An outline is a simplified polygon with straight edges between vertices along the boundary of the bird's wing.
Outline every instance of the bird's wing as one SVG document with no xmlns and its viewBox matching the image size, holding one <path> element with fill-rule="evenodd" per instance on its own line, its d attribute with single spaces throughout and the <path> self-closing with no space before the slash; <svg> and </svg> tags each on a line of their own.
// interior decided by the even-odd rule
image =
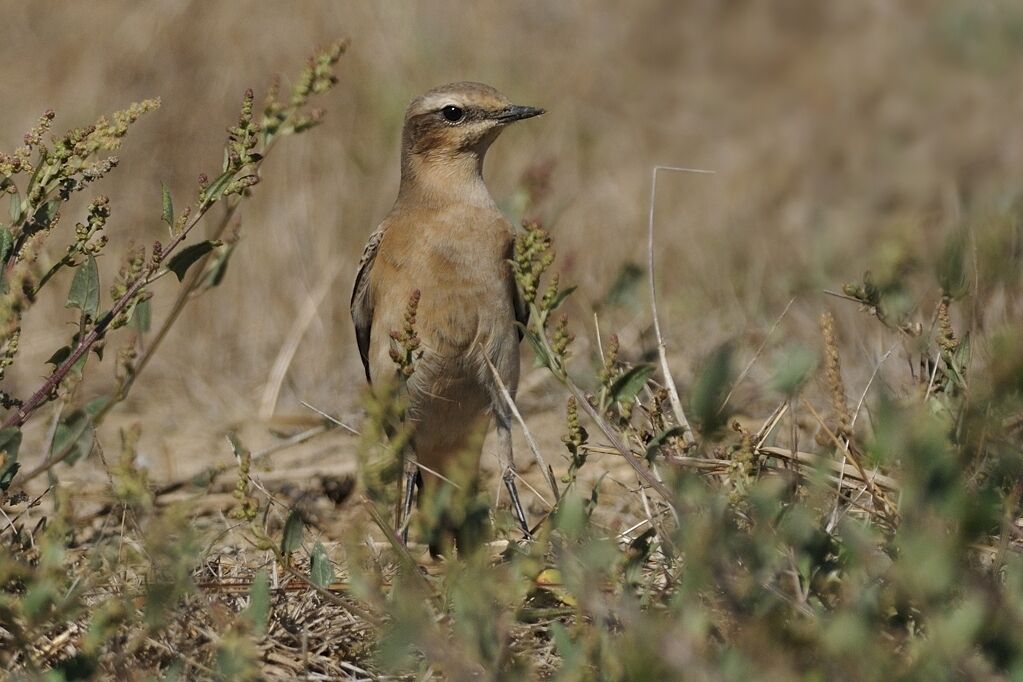
<svg viewBox="0 0 1023 682">
<path fill-rule="evenodd" d="M 381 225 L 370 237 L 363 251 L 355 281 L 350 306 L 351 313 L 354 323 L 357 343 L 366 374 L 367 381 L 371 381 L 369 359 L 370 338 L 374 308 L 370 288 L 370 275 L 384 231 L 386 225 Z"/>
</svg>

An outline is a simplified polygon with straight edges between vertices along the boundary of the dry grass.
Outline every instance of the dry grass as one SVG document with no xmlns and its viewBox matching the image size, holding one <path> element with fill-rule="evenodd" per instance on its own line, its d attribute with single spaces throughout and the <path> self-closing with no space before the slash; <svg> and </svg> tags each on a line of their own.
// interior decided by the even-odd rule
<svg viewBox="0 0 1023 682">
<path fill-rule="evenodd" d="M 230 121 L 241 91 L 303 57 L 310 45 L 348 34 L 356 44 L 342 68 L 342 86 L 330 95 L 325 127 L 275 159 L 269 182 L 243 214 L 246 241 L 222 296 L 195 305 L 152 370 L 162 379 L 139 400 L 138 409 L 165 409 L 164 420 L 182 419 L 179 398 L 220 422 L 250 418 L 296 311 L 314 294 L 322 276 L 341 262 L 337 285 L 298 349 L 281 397 L 284 412 L 296 412 L 298 399 L 352 410 L 359 380 L 345 303 L 363 240 L 393 200 L 397 179 L 397 134 L 403 107 L 411 95 L 439 82 L 468 77 L 493 82 L 522 101 L 542 104 L 552 111 L 542 124 L 517 130 L 495 148 L 488 171 L 495 196 L 509 200 L 521 174 L 535 163 L 554 162 L 553 192 L 544 211 L 555 232 L 567 280 L 579 283 L 584 300 L 600 301 L 624 261 L 643 262 L 642 240 L 650 167 L 659 162 L 716 169 L 715 177 L 665 176 L 657 208 L 665 323 L 682 374 L 725 335 L 758 333 L 793 294 L 803 294 L 788 322 L 806 331 L 822 305 L 819 290 L 860 276 L 881 246 L 894 242 L 929 248 L 967 203 L 1003 201 L 1023 179 L 1023 140 L 1015 121 L 1021 105 L 1014 83 L 1020 56 L 1008 44 L 988 58 L 968 56 L 977 39 L 1007 43 L 994 8 L 980 12 L 978 36 L 956 34 L 954 21 L 967 5 L 833 8 L 792 1 L 768 8 L 642 2 L 625 12 L 574 5 L 434 3 L 401 9 L 368 4 L 304 3 L 301 11 L 259 3 L 170 3 L 142 8 L 105 3 L 53 12 L 30 5 L 11 6 L 2 54 L 7 68 L 2 138 L 15 141 L 42 110 L 53 107 L 65 124 L 83 123 L 113 106 L 156 94 L 164 99 L 161 111 L 141 127 L 122 157 L 122 190 L 113 195 L 113 228 L 147 241 L 160 236 L 156 213 L 160 181 L 181 192 L 216 164 L 223 122 Z M 62 337 L 58 315 L 40 333 L 39 355 Z M 613 329 L 632 321 L 626 312 L 603 323 Z M 146 434 L 153 450 L 165 434 Z M 850 372 L 870 372 L 867 359 Z M 996 318 L 1019 310 L 984 311 Z"/>
</svg>

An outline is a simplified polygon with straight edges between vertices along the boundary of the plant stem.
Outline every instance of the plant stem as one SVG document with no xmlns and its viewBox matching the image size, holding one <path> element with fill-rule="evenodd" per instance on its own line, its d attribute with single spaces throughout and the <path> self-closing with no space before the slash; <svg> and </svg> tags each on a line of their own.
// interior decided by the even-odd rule
<svg viewBox="0 0 1023 682">
<path fill-rule="evenodd" d="M 111 401 L 110 406 L 124 399 L 140 373 L 149 363 L 158 348 L 166 337 L 171 327 L 180 316 L 192 295 L 197 288 L 212 252 L 200 258 L 187 276 L 187 281 L 181 288 L 167 317 L 149 342 L 145 350 L 119 389 L 117 400 Z M 229 204 L 211 239 L 218 240 L 226 230 L 241 203 L 240 201 L 234 201 Z M 107 412 L 107 407 L 100 414 L 101 416 Z"/>
<path fill-rule="evenodd" d="M 658 350 L 659 360 L 665 383 L 676 420 L 683 429 L 683 440 L 689 445 L 695 444 L 695 440 L 692 429 L 684 413 L 675 383 L 670 371 L 666 353 L 666 347 L 660 327 L 656 299 L 654 264 L 654 212 L 655 208 L 657 175 L 659 170 L 708 174 L 714 171 L 666 166 L 654 166 L 652 174 L 651 194 L 649 204 L 648 231 L 648 280 L 653 321 Z"/>
<path fill-rule="evenodd" d="M 148 283 L 148 278 L 152 271 L 166 260 L 189 234 L 203 217 L 213 204 L 200 204 L 198 213 L 191 221 L 169 244 L 163 251 L 160 261 L 146 269 L 114 304 L 112 308 L 98 320 L 91 330 L 82 338 L 69 355 L 54 371 L 37 391 L 17 409 L 9 414 L 3 422 L 3 427 L 21 427 L 36 409 L 49 401 L 50 397 L 73 367 L 98 341 L 104 338 L 111 323 L 131 302 L 134 298 Z"/>
<path fill-rule="evenodd" d="M 629 449 L 621 441 L 607 422 L 592 406 L 584 393 L 570 378 L 560 363 L 559 357 L 551 347 L 538 310 L 535 303 L 530 303 L 531 318 L 536 320 L 537 335 L 547 355 L 551 360 L 548 366 L 552 373 L 576 398 L 577 402 L 596 424 L 615 449 L 621 454 L 643 482 L 652 488 L 673 508 L 677 509 L 673 496 L 667 488 L 633 458 Z"/>
</svg>

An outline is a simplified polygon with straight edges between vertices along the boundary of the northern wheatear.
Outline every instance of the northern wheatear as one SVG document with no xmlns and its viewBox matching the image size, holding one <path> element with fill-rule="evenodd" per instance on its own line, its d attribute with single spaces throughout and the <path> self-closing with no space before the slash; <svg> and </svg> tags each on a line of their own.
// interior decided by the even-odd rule
<svg viewBox="0 0 1023 682">
<path fill-rule="evenodd" d="M 472 446 L 476 468 L 491 413 L 495 416 L 502 473 L 518 522 L 528 537 L 529 527 L 516 490 L 511 434 L 511 410 L 501 394 L 488 363 L 488 359 L 513 397 L 519 380 L 519 331 L 514 322 L 525 323 L 528 312 L 520 298 L 510 267 L 514 231 L 493 200 L 482 178 L 484 155 L 507 124 L 544 113 L 540 108 L 514 105 L 492 86 L 464 81 L 436 88 L 413 100 L 406 111 L 402 138 L 400 187 L 395 206 L 368 240 L 357 273 L 351 305 L 359 349 L 368 380 L 397 372 L 391 356 L 391 331 L 403 329 L 405 309 L 414 291 L 420 291 L 416 327 L 423 352 L 406 384 L 408 399 L 406 419 L 412 428 L 412 455 L 423 467 L 406 466 L 401 539 L 405 540 L 416 480 L 423 495 L 438 483 L 429 472 L 448 473 L 458 456 Z"/>
</svg>

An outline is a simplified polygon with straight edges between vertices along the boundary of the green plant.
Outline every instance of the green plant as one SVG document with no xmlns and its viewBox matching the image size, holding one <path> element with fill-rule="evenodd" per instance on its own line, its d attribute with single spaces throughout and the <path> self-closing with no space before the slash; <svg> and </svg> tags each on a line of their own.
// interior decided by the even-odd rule
<svg viewBox="0 0 1023 682">
<path fill-rule="evenodd" d="M 519 239 L 513 267 L 532 316 L 525 334 L 538 362 L 569 390 L 566 489 L 529 546 L 508 549 L 500 560 L 477 553 L 461 560 L 441 576 L 394 584 L 390 602 L 375 605 L 392 620 L 380 649 L 381 663 L 399 669 L 514 680 L 542 673 L 558 679 L 642 679 L 848 676 L 866 678 L 1014 675 L 1023 667 L 1023 652 L 1013 636 L 1023 615 L 1022 564 L 1010 529 L 1019 515 L 1023 453 L 1018 435 L 1022 357 L 1017 336 L 993 337 L 999 360 L 978 368 L 959 350 L 946 279 L 938 282 L 942 291 L 934 331 L 920 353 L 935 358 L 923 390 L 883 391 L 871 409 L 871 429 L 854 429 L 863 401 L 853 407 L 843 380 L 836 321 L 829 313 L 820 318 L 824 361 L 820 372 L 829 418 L 814 406 L 807 377 L 816 364 L 801 349 L 784 367 L 780 405 L 755 433 L 736 422 L 728 433 L 720 431 L 722 398 L 736 383 L 725 359 L 734 351 L 717 351 L 692 386 L 692 409 L 702 430 L 694 445 L 686 442 L 649 365 L 624 366 L 617 337 L 606 345 L 588 390 L 568 367 L 565 325 L 548 323 L 561 298 L 556 278 L 538 304 L 539 282 L 552 263 L 550 237 L 529 223 Z M 593 453 L 627 457 L 640 485 L 633 495 L 643 520 L 619 533 L 600 521 L 599 484 L 588 491 L 578 483 Z M 816 453 L 778 443 L 786 411 L 805 413 L 818 437 Z M 580 406 L 613 446 L 596 444 L 581 424 Z M 897 335 L 911 332 L 884 324 Z M 377 571 L 369 561 L 360 570 Z"/>
<path fill-rule="evenodd" d="M 136 449 L 141 427 L 122 428 L 120 456 L 108 463 L 95 428 L 126 397 L 188 302 L 222 282 L 238 236 L 226 234 L 235 214 L 260 181 L 262 163 L 281 140 L 314 127 L 323 117 L 309 102 L 335 85 L 334 66 L 347 47 L 339 41 L 314 56 L 283 100 L 276 82 L 259 110 L 251 89 L 244 95 L 237 124 L 229 128 L 222 169 L 211 179 L 202 174 L 192 201 L 177 213 L 169 190 L 163 186 L 160 215 L 168 231 L 167 241 L 144 246 L 125 243 L 123 260 L 104 300 L 99 258 L 116 247 L 105 229 L 112 218 L 109 199 L 99 194 L 89 203 L 85 217 L 70 230 L 62 229 L 74 194 L 88 190 L 117 167 L 117 158 L 101 155 L 118 147 L 137 119 L 159 107 L 159 100 L 145 100 L 87 126 L 44 140 L 56 116 L 47 111 L 13 154 L 0 154 L 0 189 L 10 197 L 9 219 L 0 225 L 0 379 L 17 361 L 24 320 L 38 303 L 53 295 L 61 270 L 73 270 L 65 306 L 76 311 L 74 334 L 48 359 L 52 369 L 39 388 L 23 398 L 2 391 L 0 404 L 6 411 L 0 437 L 0 502 L 7 509 L 24 508 L 0 530 L 5 549 L 0 558 L 0 633 L 3 667 L 39 674 L 48 669 L 52 679 L 86 679 L 101 669 L 127 675 L 128 659 L 174 650 L 157 641 L 180 635 L 181 617 L 197 607 L 195 572 L 202 560 L 204 535 L 193 527 L 184 503 L 156 509 L 158 495 L 138 463 Z M 55 510 L 31 529 L 18 520 L 43 498 L 29 499 L 23 487 L 43 472 L 56 482 L 54 466 L 82 459 L 98 451 L 108 476 L 111 505 L 122 517 L 120 533 L 101 533 L 81 552 L 73 492 L 51 485 Z M 207 664 L 192 662 L 185 667 L 234 679 L 253 676 L 256 653 L 251 640 L 265 629 L 267 605 L 251 609 L 264 615 L 229 616 Z M 43 461 L 27 473 L 19 471 L 20 429 L 50 403 L 56 404 Z M 115 357 L 116 389 L 110 394 L 82 403 L 80 387 L 115 339 L 122 344 Z M 235 439 L 241 475 L 236 491 L 238 517 L 253 522 L 261 506 L 248 485 L 253 456 Z M 169 314 L 152 330 L 151 285 L 170 274 L 182 283 Z M 282 543 L 282 559 L 297 550 L 302 523 L 288 522 Z M 206 239 L 196 240 L 197 227 L 220 208 Z M 74 655 L 62 656 L 62 641 L 73 636 L 78 641 Z M 315 574 L 322 580 L 327 576 L 321 557 Z M 253 600 L 266 600 L 256 589 Z"/>
</svg>

